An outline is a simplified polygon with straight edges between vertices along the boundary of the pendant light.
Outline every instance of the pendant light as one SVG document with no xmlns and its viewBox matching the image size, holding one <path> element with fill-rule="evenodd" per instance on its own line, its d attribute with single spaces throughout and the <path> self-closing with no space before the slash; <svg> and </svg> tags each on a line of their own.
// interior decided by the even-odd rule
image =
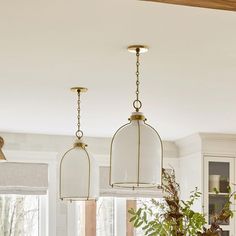
<svg viewBox="0 0 236 236">
<path fill-rule="evenodd" d="M 83 141 L 83 133 L 80 127 L 80 98 L 81 92 L 86 92 L 88 88 L 79 87 L 70 88 L 72 91 L 76 91 L 78 96 L 78 110 L 77 108 L 78 115 L 77 117 L 78 119 L 76 135 L 77 139 L 74 144 L 63 156 L 60 163 L 60 199 L 63 200 L 75 201 L 84 200 L 94 200 L 97 196 L 97 190 L 98 186 L 97 182 L 98 180 L 97 171 L 95 163 L 93 159 L 89 154 L 87 150 L 87 145 Z"/>
<path fill-rule="evenodd" d="M 4 153 L 2 152 L 2 148 L 4 145 L 4 140 L 1 136 L 0 138 L 0 161 L 6 161 L 6 159 Z"/>
<path fill-rule="evenodd" d="M 136 54 L 136 97 L 133 103 L 134 111 L 129 119 L 129 122 L 118 129 L 114 135 L 111 142 L 110 157 L 110 185 L 113 187 L 130 188 L 134 189 L 145 188 L 161 188 L 161 181 L 163 157 L 163 148 L 162 141 L 157 131 L 151 126 L 147 124 L 145 116 L 140 111 L 142 104 L 139 97 L 140 93 L 139 86 L 140 88 L 140 74 L 139 70 L 140 64 L 140 54 L 148 51 L 148 47 L 141 45 L 133 45 L 128 47 L 128 51 Z"/>
</svg>

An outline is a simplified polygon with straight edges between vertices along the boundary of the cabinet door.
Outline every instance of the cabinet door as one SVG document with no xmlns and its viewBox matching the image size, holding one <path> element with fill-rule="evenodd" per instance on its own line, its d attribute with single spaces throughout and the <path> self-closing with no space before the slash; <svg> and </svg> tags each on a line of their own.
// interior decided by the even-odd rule
<svg viewBox="0 0 236 236">
<path fill-rule="evenodd" d="M 210 225 L 213 216 L 221 211 L 223 207 L 226 202 L 227 195 L 229 190 L 228 191 L 228 186 L 230 186 L 233 192 L 234 188 L 234 172 L 235 168 L 234 163 L 234 158 L 223 157 L 219 157 L 205 156 L 204 167 L 204 213 L 206 214 L 207 218 L 208 225 Z M 230 221 L 220 223 L 221 227 L 224 231 L 223 235 L 228 236 L 234 236 L 234 223 L 233 219 L 228 220 Z"/>
</svg>

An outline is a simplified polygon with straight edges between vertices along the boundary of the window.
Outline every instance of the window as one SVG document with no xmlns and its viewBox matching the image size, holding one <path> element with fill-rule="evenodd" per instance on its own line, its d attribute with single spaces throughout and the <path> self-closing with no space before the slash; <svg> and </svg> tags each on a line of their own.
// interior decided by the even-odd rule
<svg viewBox="0 0 236 236">
<path fill-rule="evenodd" d="M 0 235 L 3 236 L 39 236 L 39 196 L 23 195 L 0 195 Z"/>
<path fill-rule="evenodd" d="M 128 212 L 128 209 L 133 208 L 137 208 L 141 207 L 144 203 L 149 206 L 153 208 L 153 205 L 150 198 L 140 198 L 137 200 L 130 200 L 123 198 L 105 197 L 101 197 L 95 202 L 91 201 L 85 202 L 75 202 L 68 205 L 69 213 L 70 217 L 67 221 L 70 223 L 69 227 L 69 231 L 68 235 L 73 236 L 83 236 L 87 235 L 106 236 L 144 236 L 142 229 L 135 229 L 132 223 L 129 222 L 131 216 Z M 155 200 L 159 201 L 158 199 Z"/>
<path fill-rule="evenodd" d="M 96 232 L 96 236 L 114 236 L 114 198 L 108 197 L 101 197 L 97 202 L 97 207 L 96 211 L 97 215 L 96 219 L 97 223 Z"/>
<path fill-rule="evenodd" d="M 70 204 L 69 205 L 70 208 L 70 205 L 75 204 L 75 216 L 74 214 L 75 222 L 75 235 L 79 235 L 84 236 L 85 234 L 85 202 L 81 201 L 77 201 L 79 202 L 75 202 Z M 69 233 L 73 234 L 72 232 Z M 73 225 L 72 226 L 73 228 Z"/>
<path fill-rule="evenodd" d="M 75 226 L 71 225 L 76 228 L 68 233 L 71 235 L 76 235 L 82 236 L 95 234 L 96 229 L 96 236 L 114 236 L 114 199 L 109 197 L 101 197 L 95 202 L 90 201 L 86 202 L 76 202 L 69 205 L 71 216 L 71 221 L 74 215 L 75 221 Z"/>
</svg>

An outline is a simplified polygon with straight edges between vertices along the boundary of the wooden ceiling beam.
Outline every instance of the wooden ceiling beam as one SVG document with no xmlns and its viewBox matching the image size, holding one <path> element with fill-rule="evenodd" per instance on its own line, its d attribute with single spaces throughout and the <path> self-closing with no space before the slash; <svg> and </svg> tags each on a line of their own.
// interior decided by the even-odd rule
<svg viewBox="0 0 236 236">
<path fill-rule="evenodd" d="M 236 11 L 236 0 L 141 0 L 144 1 L 155 2 L 172 4 L 189 6 L 196 7 L 208 8 L 215 9 L 223 10 Z"/>
</svg>

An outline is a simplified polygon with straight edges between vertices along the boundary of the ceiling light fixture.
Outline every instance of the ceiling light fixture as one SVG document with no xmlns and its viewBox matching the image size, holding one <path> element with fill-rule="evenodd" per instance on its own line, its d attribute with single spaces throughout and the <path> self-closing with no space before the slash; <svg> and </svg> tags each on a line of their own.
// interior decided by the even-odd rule
<svg viewBox="0 0 236 236">
<path fill-rule="evenodd" d="M 122 126 L 117 130 L 112 139 L 110 153 L 110 184 L 112 187 L 131 188 L 133 189 L 138 188 L 159 188 L 161 185 L 161 180 L 163 156 L 163 146 L 162 141 L 157 131 L 153 127 L 146 123 L 146 118 L 140 111 L 142 104 L 139 97 L 140 93 L 139 86 L 140 88 L 140 74 L 139 70 L 140 64 L 140 54 L 148 51 L 148 47 L 141 45 L 133 45 L 128 47 L 128 51 L 136 54 L 137 61 L 136 62 L 136 98 L 133 103 L 134 111 L 129 119 L 129 123 Z"/>
<path fill-rule="evenodd" d="M 98 183 L 97 185 L 98 178 L 95 163 L 90 155 L 86 149 L 88 145 L 84 143 L 82 139 L 83 137 L 83 133 L 80 127 L 80 96 L 81 92 L 86 92 L 88 88 L 78 87 L 74 87 L 70 89 L 77 92 L 78 98 L 78 109 L 77 107 L 78 117 L 77 130 L 75 134 L 77 138 L 72 148 L 67 151 L 64 155 L 61 160 L 60 167 L 60 188 L 59 193 L 61 201 L 62 200 L 76 201 L 81 200 L 94 200 L 97 196 L 97 191 Z"/>
<path fill-rule="evenodd" d="M 0 161 L 6 161 L 6 159 L 4 153 L 2 152 L 2 148 L 4 145 L 4 140 L 1 136 L 0 138 Z"/>
</svg>

